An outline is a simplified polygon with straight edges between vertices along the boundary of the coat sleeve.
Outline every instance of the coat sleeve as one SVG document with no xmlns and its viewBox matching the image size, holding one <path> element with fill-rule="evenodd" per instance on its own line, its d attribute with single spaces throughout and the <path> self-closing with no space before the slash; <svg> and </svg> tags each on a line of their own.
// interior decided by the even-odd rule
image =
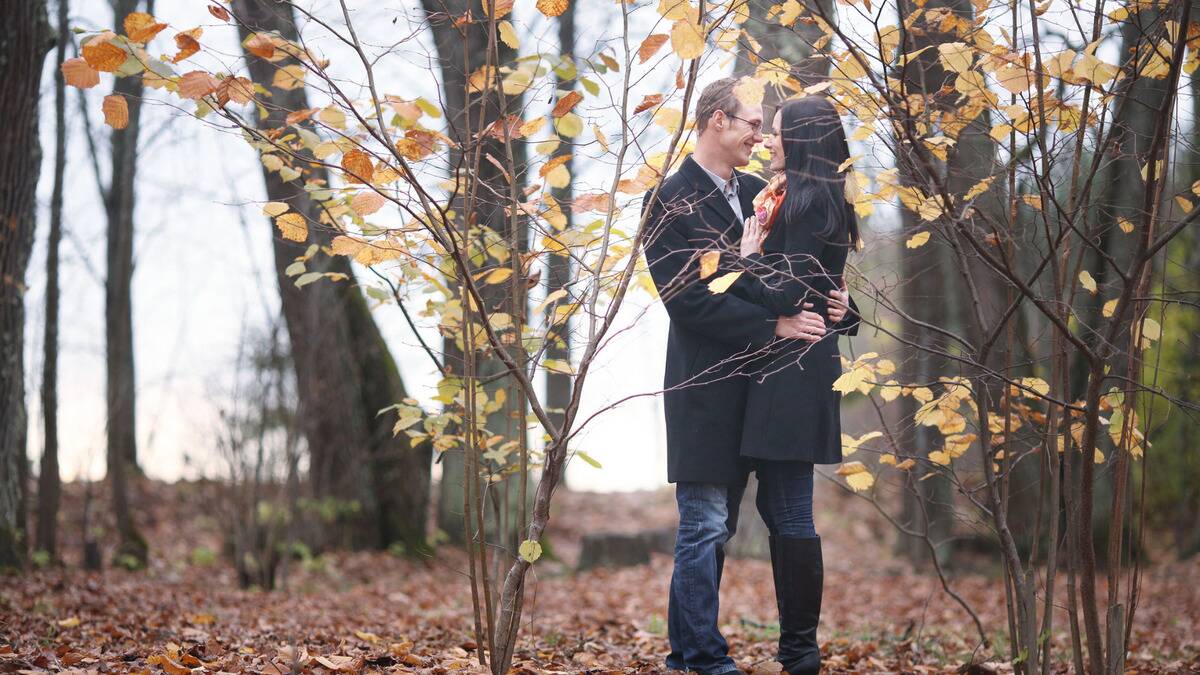
<svg viewBox="0 0 1200 675">
<path fill-rule="evenodd" d="M 651 192 L 643 198 L 643 208 L 650 210 L 647 218 L 645 253 L 652 278 L 672 322 L 717 341 L 739 348 L 764 346 L 773 340 L 777 316 L 762 307 L 728 293 L 710 293 L 706 283 L 700 280 L 698 257 L 687 237 L 685 219 L 673 215 L 665 208 L 661 198 L 647 205 Z"/>
<path fill-rule="evenodd" d="M 745 267 L 747 280 L 743 290 L 753 302 L 780 316 L 793 316 L 802 312 L 804 303 L 811 302 L 815 312 L 825 315 L 826 306 L 824 296 L 820 291 L 830 283 L 820 262 L 820 255 L 825 245 L 815 234 L 811 223 L 787 222 L 779 221 L 774 226 L 783 228 L 782 251 L 748 255 L 742 262 Z M 820 218 L 819 212 L 810 217 Z"/>
</svg>

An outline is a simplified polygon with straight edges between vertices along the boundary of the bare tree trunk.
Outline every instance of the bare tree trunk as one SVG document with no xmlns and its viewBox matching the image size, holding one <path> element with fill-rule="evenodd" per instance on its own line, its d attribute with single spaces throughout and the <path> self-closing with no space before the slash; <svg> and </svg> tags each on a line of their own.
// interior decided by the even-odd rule
<svg viewBox="0 0 1200 675">
<path fill-rule="evenodd" d="M 406 435 L 392 436 L 392 419 L 377 412 L 407 397 L 400 373 L 358 287 L 349 260 L 343 256 L 314 256 L 307 262 L 309 272 L 339 272 L 350 280 L 335 282 L 320 281 L 298 289 L 284 270 L 313 243 L 328 245 L 335 233 L 313 226 L 306 242 L 293 242 L 276 235 L 273 240 L 275 268 L 296 371 L 300 417 L 310 456 L 309 477 L 314 498 L 334 500 L 359 513 L 346 515 L 351 527 L 321 529 L 341 532 L 341 540 L 322 542 L 363 547 L 385 547 L 398 542 L 411 552 L 424 546 L 430 487 L 431 447 L 426 443 L 413 446 Z M 288 113 L 309 108 L 304 88 L 282 90 L 272 85 L 276 71 L 294 61 L 269 62 L 246 52 L 251 79 L 271 93 L 263 102 L 269 115 L 256 121 L 261 129 L 283 128 Z M 232 4 L 243 42 L 256 32 L 274 32 L 292 42 L 300 41 L 292 6 L 264 0 L 235 0 Z M 264 168 L 265 187 L 270 200 L 284 202 L 310 224 L 320 223 L 320 207 L 306 193 L 303 178 L 289 181 Z M 308 167 L 305 177 L 328 182 L 329 176 L 323 168 Z"/>
<path fill-rule="evenodd" d="M 779 58 L 785 60 L 791 67 L 791 73 L 803 87 L 828 79 L 831 65 L 826 47 L 814 47 L 826 33 L 811 17 L 819 17 L 832 24 L 837 20 L 833 0 L 801 0 L 806 10 L 791 26 L 781 25 L 778 16 L 768 18 L 771 7 L 779 5 L 773 0 L 747 0 L 745 5 L 750 17 L 742 26 L 750 39 L 743 38 L 740 42 L 739 59 L 735 67 L 735 76 L 753 75 L 759 63 Z M 768 90 L 764 99 L 764 106 L 774 108 L 780 99 L 776 92 Z"/>
<path fill-rule="evenodd" d="M 111 173 L 105 203 L 107 217 L 106 340 L 107 466 L 113 497 L 114 512 L 120 541 L 116 553 L 117 561 L 126 567 L 144 566 L 148 553 L 146 543 L 133 522 L 130 501 L 130 472 L 137 474 L 136 428 L 136 386 L 133 345 L 131 287 L 132 283 L 136 166 L 143 87 L 141 77 L 117 78 L 112 94 L 124 97 L 128 106 L 128 126 L 111 132 Z M 140 0 L 118 0 L 114 4 L 114 24 L 121 25 L 127 14 L 139 10 Z"/>
<path fill-rule="evenodd" d="M 470 136 L 500 118 L 500 103 L 492 88 L 472 95 L 468 103 L 467 92 L 468 76 L 486 63 L 488 54 L 487 20 L 478 18 L 478 3 L 467 0 L 423 0 L 422 4 L 432 32 L 441 68 L 441 80 L 448 126 L 447 134 L 460 147 L 483 147 L 483 152 L 497 158 L 506 157 L 504 143 L 494 138 L 476 142 Z M 501 168 L 482 160 L 477 167 L 471 167 L 481 185 L 472 210 L 474 226 L 492 229 L 506 242 L 525 237 L 524 232 L 515 232 L 501 202 L 491 195 L 508 195 L 510 187 Z M 467 478 L 462 451 L 452 450 L 442 454 L 443 471 L 439 489 L 438 527 L 457 542 L 466 541 L 462 513 L 458 510 L 463 502 L 463 485 Z M 481 289 L 487 312 L 502 312 L 524 307 L 524 292 L 517 298 L 510 292 L 521 285 L 515 274 L 512 285 L 494 284 Z M 490 400 L 497 391 L 510 388 L 511 378 L 500 374 L 506 369 L 499 360 L 482 353 L 475 358 L 475 376 L 490 383 L 484 387 Z M 508 405 L 487 417 L 486 429 L 513 438 L 509 430 L 514 402 L 511 397 Z M 449 338 L 443 345 L 444 362 L 450 374 L 462 374 L 464 356 Z M 515 163 L 513 180 L 520 180 L 524 165 L 522 146 L 514 142 Z M 451 172 L 473 159 L 456 150 L 450 150 Z M 516 55 L 514 51 L 502 44 L 498 46 L 501 63 Z M 470 10 L 477 19 L 457 26 L 455 20 Z M 488 491 L 506 490 L 510 482 L 488 484 Z M 519 110 L 515 97 L 510 97 L 508 115 Z M 498 524 L 489 519 L 487 523 L 494 533 Z M 517 508 L 505 508 L 504 513 L 515 512 Z"/>
<path fill-rule="evenodd" d="M 931 239 L 927 244 L 902 252 L 899 298 L 900 309 L 913 319 L 939 326 L 952 326 L 955 290 L 961 286 L 951 254 L 944 242 Z M 935 475 L 923 480 L 920 470 L 906 473 L 901 521 L 911 529 L 925 533 L 937 547 L 940 562 L 946 562 L 951 554 L 950 538 L 953 521 L 952 486 L 945 476 Z M 945 360 L 932 353 L 940 348 L 931 332 L 918 327 L 903 332 L 915 345 L 906 349 L 899 367 L 902 382 L 929 387 L 939 394 L 935 381 L 939 373 L 947 372 Z M 905 91 L 930 109 L 946 105 L 936 97 L 948 77 L 936 56 L 936 50 L 927 50 L 909 64 L 902 73 Z M 898 435 L 901 452 L 914 454 L 924 467 L 928 452 L 936 449 L 938 435 L 933 428 L 905 422 Z M 899 537 L 895 551 L 914 562 L 923 560 L 928 551 L 921 538 Z M 947 36 L 928 32 L 905 34 L 901 50 L 917 49 L 948 40 Z M 896 157 L 902 184 L 914 185 L 918 175 L 913 158 L 901 154 Z M 920 218 L 910 209 L 902 209 L 902 228 L 904 241 L 925 228 Z M 913 396 L 900 398 L 900 420 L 912 420 L 921 404 Z M 959 0 L 943 0 L 928 5 L 949 8 L 960 14 L 971 15 L 970 4 Z M 916 8 L 907 1 L 898 6 L 901 17 L 908 17 Z M 909 111 L 908 120 L 925 115 L 928 110 Z M 908 147 L 898 142 L 897 148 Z"/>
<path fill-rule="evenodd" d="M 38 110 L 40 81 L 44 57 L 54 43 L 45 2 L 20 2 L 8 7 L 0 15 L 0 66 L 5 74 L 0 80 L 0 196 L 0 366 L 0 569 L 23 567 L 26 557 L 25 524 L 20 516 L 22 465 L 26 463 L 27 422 L 24 383 L 24 304 L 25 278 L 33 241 L 36 215 L 36 186 L 40 170 L 41 152 L 38 134 Z"/>
<path fill-rule="evenodd" d="M 50 206 L 50 228 L 47 246 L 47 275 L 46 310 L 43 345 L 43 378 L 41 396 L 44 420 L 44 448 L 40 466 L 38 490 L 36 549 L 45 551 L 53 561 L 57 556 L 57 524 L 61 487 L 58 457 L 57 382 L 59 292 L 59 249 L 62 233 L 62 214 L 66 132 L 65 121 L 66 94 L 64 77 L 60 68 L 55 68 L 55 134 L 56 142 L 54 183 Z M 66 47 L 70 37 L 68 21 L 68 0 L 58 0 L 58 38 L 55 63 L 62 63 L 66 58 Z"/>
</svg>

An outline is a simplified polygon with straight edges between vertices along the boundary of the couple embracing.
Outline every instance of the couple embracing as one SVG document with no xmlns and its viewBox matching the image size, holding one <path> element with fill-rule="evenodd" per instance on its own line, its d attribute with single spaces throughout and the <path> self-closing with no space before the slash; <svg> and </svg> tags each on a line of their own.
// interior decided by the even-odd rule
<svg viewBox="0 0 1200 675">
<path fill-rule="evenodd" d="M 669 601 L 667 667 L 709 675 L 740 673 L 718 628 L 718 597 L 726 543 L 736 531 L 739 507 L 750 470 L 758 477 L 757 508 L 768 529 L 780 628 L 778 659 L 789 675 L 820 672 L 820 653 L 817 638 L 823 580 L 821 545 L 813 523 L 813 466 L 841 462 L 839 395 L 831 389 L 841 370 L 838 335 L 857 333 L 858 315 L 842 278 L 848 252 L 857 245 L 859 235 L 854 213 L 845 199 L 841 166 L 848 158 L 848 145 L 838 114 L 828 98 L 812 96 L 785 101 L 764 129 L 763 110 L 739 103 L 733 77 L 706 86 L 696 105 L 696 148 L 663 183 L 648 209 L 646 255 L 652 277 L 670 317 L 664 400 L 668 447 L 668 481 L 675 483 L 679 520 Z M 765 137 L 771 156 L 772 181 L 738 171 Z M 724 293 L 711 292 L 708 282 L 730 272 L 742 272 Z M 702 280 L 700 258 L 707 251 L 721 251 L 715 272 L 706 264 Z"/>
</svg>

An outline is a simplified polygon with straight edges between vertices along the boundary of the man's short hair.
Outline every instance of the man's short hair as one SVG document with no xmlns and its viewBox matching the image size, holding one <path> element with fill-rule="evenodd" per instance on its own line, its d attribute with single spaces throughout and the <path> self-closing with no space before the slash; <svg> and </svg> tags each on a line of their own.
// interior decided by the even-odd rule
<svg viewBox="0 0 1200 675">
<path fill-rule="evenodd" d="M 733 90 L 739 82 L 739 78 L 727 77 L 715 81 L 706 86 L 701 93 L 697 102 L 695 124 L 698 133 L 702 133 L 706 128 L 709 121 L 717 110 L 721 110 L 727 115 L 735 115 L 741 105 Z"/>
</svg>

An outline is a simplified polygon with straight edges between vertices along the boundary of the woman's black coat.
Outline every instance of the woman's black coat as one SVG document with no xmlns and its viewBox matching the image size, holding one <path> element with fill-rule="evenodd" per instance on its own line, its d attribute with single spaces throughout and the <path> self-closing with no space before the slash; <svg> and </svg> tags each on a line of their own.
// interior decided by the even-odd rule
<svg viewBox="0 0 1200 675">
<path fill-rule="evenodd" d="M 841 394 L 831 388 L 842 372 L 839 335 L 856 335 L 859 321 L 857 307 L 851 299 L 850 311 L 841 323 L 829 327 L 824 338 L 815 343 L 798 340 L 778 340 L 750 368 L 756 373 L 748 388 L 740 451 L 743 457 L 777 460 L 799 460 L 823 464 L 842 462 L 840 419 Z M 811 207 L 792 220 L 780 213 L 763 245 L 763 253 L 749 256 L 744 260 L 750 283 L 747 287 L 748 298 L 777 315 L 795 315 L 807 301 L 813 304 L 813 311 L 827 315 L 826 297 L 830 291 L 840 289 L 850 242 L 845 234 L 836 242 L 823 240 L 817 233 L 825 227 L 828 216 L 823 207 Z"/>
<path fill-rule="evenodd" d="M 747 393 L 752 378 L 738 372 L 773 339 L 777 314 L 738 295 L 752 285 L 741 278 L 730 292 L 713 294 L 707 284 L 721 275 L 742 268 L 737 254 L 742 228 L 728 202 L 701 167 L 689 155 L 678 171 L 663 180 L 656 202 L 643 204 L 648 211 L 645 240 L 645 252 L 650 272 L 670 318 L 663 397 L 666 422 L 669 482 L 739 483 L 745 480 L 745 469 L 739 455 Z M 752 200 L 765 184 L 759 177 L 737 172 L 741 210 L 747 215 L 753 213 Z M 703 280 L 699 277 L 699 255 L 709 250 L 721 250 L 721 259 L 717 272 Z"/>
</svg>

